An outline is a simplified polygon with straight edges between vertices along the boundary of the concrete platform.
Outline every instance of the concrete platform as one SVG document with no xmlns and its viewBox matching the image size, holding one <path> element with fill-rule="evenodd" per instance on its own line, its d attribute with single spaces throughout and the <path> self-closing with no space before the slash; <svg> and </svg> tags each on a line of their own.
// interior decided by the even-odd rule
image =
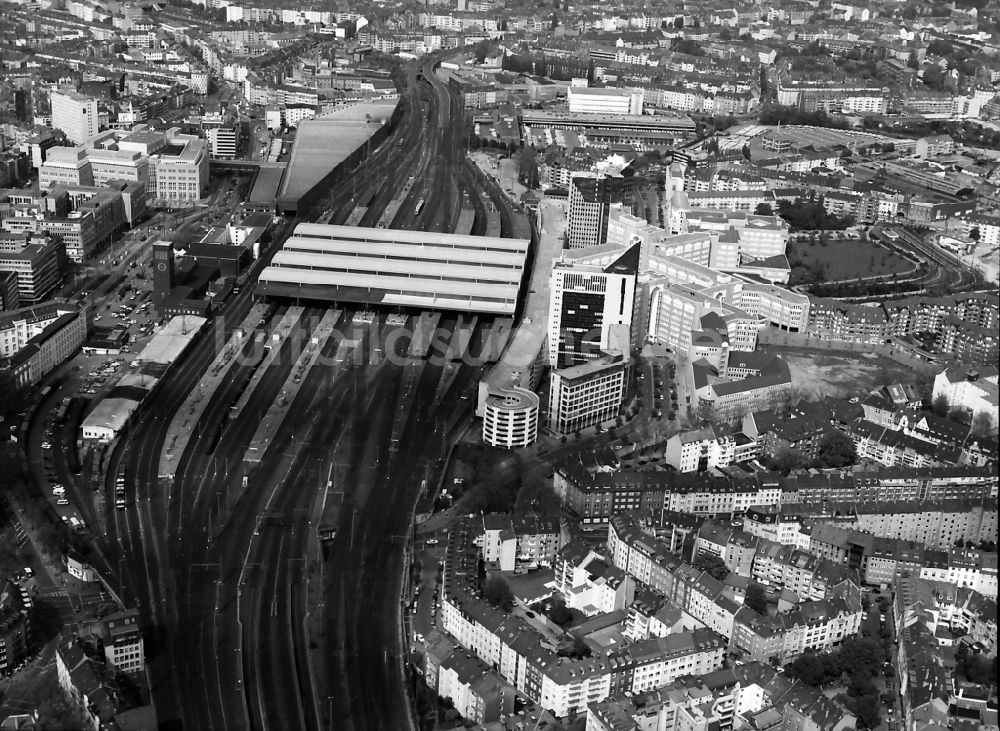
<svg viewBox="0 0 1000 731">
<path fill-rule="evenodd" d="M 323 316 L 312 334 L 309 342 L 294 364 L 275 402 L 271 404 L 257 428 L 244 455 L 244 464 L 259 464 L 266 453 L 274 434 L 280 427 L 303 385 L 309 371 L 318 359 L 326 343 L 335 332 L 335 327 L 342 313 L 340 310 L 328 310 Z"/>
<path fill-rule="evenodd" d="M 238 355 L 245 342 L 243 333 L 251 333 L 267 309 L 264 305 L 258 304 L 253 307 L 237 331 L 218 354 L 209 368 L 199 381 L 195 389 L 190 392 L 181 408 L 177 410 L 169 427 L 162 451 L 159 458 L 158 474 L 160 478 L 172 479 L 175 475 L 178 464 L 194 432 L 194 427 L 201 418 L 217 388 L 228 378 L 230 370 L 238 360 Z"/>
</svg>

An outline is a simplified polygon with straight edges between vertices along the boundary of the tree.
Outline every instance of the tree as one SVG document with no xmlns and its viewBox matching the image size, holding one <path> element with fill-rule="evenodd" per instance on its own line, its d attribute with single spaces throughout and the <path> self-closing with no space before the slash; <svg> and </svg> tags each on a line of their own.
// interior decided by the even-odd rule
<svg viewBox="0 0 1000 731">
<path fill-rule="evenodd" d="M 767 615 L 767 599 L 765 589 L 759 584 L 753 581 L 747 588 L 744 604 L 747 607 L 762 615 Z"/>
<path fill-rule="evenodd" d="M 693 566 L 698 569 L 706 572 L 715 578 L 721 581 L 728 576 L 730 572 L 725 563 L 720 557 L 710 553 L 701 553 L 694 559 Z"/>
<path fill-rule="evenodd" d="M 800 468 L 804 466 L 806 461 L 804 455 L 799 451 L 794 449 L 782 447 L 776 453 L 768 462 L 767 466 L 771 469 L 778 472 L 786 476 L 792 471 Z"/>
<path fill-rule="evenodd" d="M 988 658 L 980 654 L 970 654 L 966 653 L 960 658 L 956 655 L 956 672 L 972 683 L 984 685 L 996 685 L 997 682 L 994 663 Z"/>
<path fill-rule="evenodd" d="M 486 601 L 498 608 L 509 611 L 514 607 L 514 596 L 505 580 L 498 576 L 491 576 L 487 580 L 483 590 L 483 595 Z"/>
<path fill-rule="evenodd" d="M 833 428 L 822 437 L 818 446 L 817 463 L 820 467 L 839 468 L 855 464 L 857 460 L 857 452 L 855 443 L 848 435 Z"/>
<path fill-rule="evenodd" d="M 947 396 L 942 393 L 934 397 L 932 401 L 931 409 L 934 414 L 940 417 L 946 417 L 949 411 L 949 402 Z"/>
<path fill-rule="evenodd" d="M 931 89 L 939 91 L 943 90 L 946 84 L 946 74 L 938 65 L 932 64 L 926 67 L 923 77 L 923 83 Z"/>
<path fill-rule="evenodd" d="M 743 157 L 749 162 L 752 158 L 750 147 L 748 144 L 742 147 L 741 150 Z"/>
<path fill-rule="evenodd" d="M 981 233 L 979 227 L 972 227 L 969 232 L 969 238 L 974 242 L 978 243 L 981 237 Z"/>
<path fill-rule="evenodd" d="M 874 729 L 878 727 L 881 721 L 879 712 L 880 708 L 878 695 L 877 691 L 873 693 L 861 695 L 854 697 L 851 705 L 860 725 L 864 728 L 870 729 Z"/>
<path fill-rule="evenodd" d="M 772 206 L 766 202 L 761 202 L 756 206 L 755 213 L 757 215 L 773 215 L 774 213 Z"/>
<path fill-rule="evenodd" d="M 821 657 L 813 653 L 808 653 L 799 656 L 796 660 L 786 666 L 786 674 L 792 677 L 800 680 L 807 685 L 813 687 L 817 687 L 823 682 L 825 675 L 825 663 Z"/>
<path fill-rule="evenodd" d="M 974 435 L 978 437 L 986 437 L 993 433 L 994 429 L 993 416 L 989 411 L 984 410 L 976 413 L 973 418 L 971 426 L 971 430 Z"/>
<path fill-rule="evenodd" d="M 573 618 L 572 611 L 566 607 L 565 602 L 561 599 L 557 599 L 553 603 L 549 610 L 547 615 L 550 620 L 561 627 L 565 626 L 571 622 Z"/>
<path fill-rule="evenodd" d="M 848 637 L 842 645 L 838 653 L 839 664 L 853 675 L 859 674 L 868 676 L 868 678 L 874 677 L 880 672 L 883 661 L 883 655 L 880 640 L 875 638 Z"/>
</svg>

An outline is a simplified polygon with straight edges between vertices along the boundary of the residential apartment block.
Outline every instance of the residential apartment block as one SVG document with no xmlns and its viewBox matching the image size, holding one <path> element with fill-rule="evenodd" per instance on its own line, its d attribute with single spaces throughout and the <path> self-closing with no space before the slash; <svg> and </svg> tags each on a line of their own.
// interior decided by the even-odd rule
<svg viewBox="0 0 1000 731">
<path fill-rule="evenodd" d="M 489 514 L 482 517 L 482 535 L 474 539 L 474 543 L 479 547 L 484 561 L 491 564 L 496 564 L 501 571 L 513 571 L 519 568 L 536 568 L 540 566 L 552 566 L 560 546 L 560 526 L 558 520 L 531 515 L 518 517 L 505 514 Z"/>
<path fill-rule="evenodd" d="M 460 645 L 490 667 L 495 668 L 499 678 L 522 694 L 559 716 L 584 711 L 588 704 L 620 691 L 640 692 L 664 686 L 682 675 L 703 675 L 721 667 L 726 640 L 714 632 L 702 629 L 691 632 L 607 647 L 592 644 L 592 654 L 584 659 L 560 656 L 540 641 L 540 634 L 524 620 L 497 610 L 476 597 L 472 583 L 477 581 L 475 567 L 479 559 L 479 553 L 471 543 L 471 526 L 461 523 L 450 532 L 441 589 L 441 627 Z"/>
<path fill-rule="evenodd" d="M 828 598 L 802 601 L 790 611 L 765 618 L 734 600 L 736 594 L 721 582 L 687 564 L 666 550 L 662 542 L 641 530 L 630 514 L 614 516 L 609 525 L 608 550 L 614 563 L 649 588 L 664 595 L 693 619 L 730 637 L 730 648 L 738 650 L 747 660 L 768 662 L 773 658 L 785 663 L 807 651 L 819 651 L 837 646 L 847 637 L 857 633 L 862 615 L 859 587 L 849 575 L 830 569 L 833 586 L 823 585 Z M 786 562 L 790 571 L 802 570 L 793 548 L 788 548 L 790 560 Z M 801 581 L 812 586 L 813 580 L 811 572 L 810 579 Z M 769 563 L 761 572 L 774 570 Z M 804 595 L 810 592 L 800 587 Z"/>
</svg>

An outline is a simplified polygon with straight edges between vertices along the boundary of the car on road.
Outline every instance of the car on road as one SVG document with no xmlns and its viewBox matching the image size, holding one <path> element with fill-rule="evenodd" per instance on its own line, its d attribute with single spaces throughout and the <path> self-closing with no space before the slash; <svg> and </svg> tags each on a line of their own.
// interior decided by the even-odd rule
<svg viewBox="0 0 1000 731">
<path fill-rule="evenodd" d="M 44 449 L 51 449 L 51 445 L 52 444 L 47 441 L 43 441 L 40 446 Z"/>
<path fill-rule="evenodd" d="M 430 538 L 426 540 L 426 545 L 431 546 L 437 545 L 439 543 L 438 539 L 434 538 Z"/>
<path fill-rule="evenodd" d="M 61 497 L 56 501 L 58 506 L 66 506 L 70 504 L 68 499 L 65 498 L 65 497 Z"/>
<path fill-rule="evenodd" d="M 64 496 L 67 490 L 62 486 L 57 484 L 53 486 L 52 491 L 53 495 L 60 496 Z"/>
</svg>

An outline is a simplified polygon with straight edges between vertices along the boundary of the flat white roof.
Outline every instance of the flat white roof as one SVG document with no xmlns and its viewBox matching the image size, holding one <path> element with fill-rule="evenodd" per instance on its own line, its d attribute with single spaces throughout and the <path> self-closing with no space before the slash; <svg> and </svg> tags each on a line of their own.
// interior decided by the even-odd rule
<svg viewBox="0 0 1000 731">
<path fill-rule="evenodd" d="M 570 94 L 585 96 L 610 96 L 629 97 L 633 92 L 633 90 L 613 87 L 574 87 L 570 86 L 568 90 Z"/>
<path fill-rule="evenodd" d="M 190 344 L 207 320 L 201 317 L 189 315 L 173 317 L 149 342 L 137 357 L 141 362 L 168 365 L 174 362 Z"/>
<path fill-rule="evenodd" d="M 94 409 L 83 419 L 82 428 L 87 429 L 95 429 L 104 428 L 116 433 L 122 429 L 131 415 L 139 407 L 139 402 L 131 399 L 117 398 L 108 398 L 99 402 Z"/>
<path fill-rule="evenodd" d="M 402 230 L 395 230 L 353 226 L 343 226 L 324 224 L 301 223 L 294 229 L 293 236 L 335 240 L 352 241 L 360 243 L 394 242 L 408 244 L 419 244 L 475 250 L 501 250 L 526 252 L 529 241 L 520 239 Z"/>
</svg>

